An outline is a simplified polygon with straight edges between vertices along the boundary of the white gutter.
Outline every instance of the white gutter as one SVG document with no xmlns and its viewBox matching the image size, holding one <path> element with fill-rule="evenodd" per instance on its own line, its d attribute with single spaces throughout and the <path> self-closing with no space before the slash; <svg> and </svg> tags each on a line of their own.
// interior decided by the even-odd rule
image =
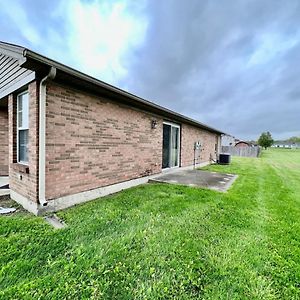
<svg viewBox="0 0 300 300">
<path fill-rule="evenodd" d="M 45 167 L 46 153 L 45 149 L 46 137 L 46 84 L 45 84 L 47 80 L 53 80 L 56 75 L 56 67 L 51 67 L 49 74 L 40 81 L 39 92 L 39 204 L 46 207 L 48 203 L 47 203 L 45 195 Z"/>
</svg>

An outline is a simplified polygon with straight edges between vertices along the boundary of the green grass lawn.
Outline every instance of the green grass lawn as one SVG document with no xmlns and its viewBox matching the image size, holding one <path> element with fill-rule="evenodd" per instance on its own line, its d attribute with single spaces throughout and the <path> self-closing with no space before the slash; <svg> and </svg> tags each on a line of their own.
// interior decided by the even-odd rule
<svg viewBox="0 0 300 300">
<path fill-rule="evenodd" d="M 266 150 L 259 159 L 235 158 L 230 166 L 211 166 L 206 169 L 240 175 L 227 193 L 173 185 L 152 184 L 130 189 L 111 196 L 63 211 L 58 214 L 68 225 L 66 229 L 54 230 L 41 219 L 25 213 L 0 218 L 0 299 L 9 299 L 146 299 L 300 299 L 300 150 Z"/>
</svg>

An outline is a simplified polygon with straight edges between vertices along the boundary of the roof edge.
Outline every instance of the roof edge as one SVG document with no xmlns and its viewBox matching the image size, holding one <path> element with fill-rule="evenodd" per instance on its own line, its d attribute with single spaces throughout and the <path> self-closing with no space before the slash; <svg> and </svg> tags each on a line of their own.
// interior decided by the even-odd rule
<svg viewBox="0 0 300 300">
<path fill-rule="evenodd" d="M 114 86 L 104 82 L 91 76 L 72 68 L 65 65 L 28 49 L 20 46 L 3 42 L 0 42 L 0 47 L 7 47 L 9 51 L 13 51 L 26 58 L 31 59 L 49 67 L 54 67 L 58 70 L 66 73 L 85 81 L 105 89 L 109 91 L 129 98 L 137 103 L 140 103 L 155 109 L 164 113 L 168 114 L 172 117 L 178 118 L 182 120 L 182 122 L 186 121 L 186 122 L 194 125 L 205 130 L 219 134 L 224 134 L 224 132 L 209 126 L 198 121 L 188 117 L 164 107 L 157 104 L 151 101 L 147 100 Z"/>
<path fill-rule="evenodd" d="M 24 62 L 25 58 L 24 53 L 25 48 L 20 46 L 4 42 L 0 41 L 0 48 L 2 49 L 2 53 L 12 57 L 18 59 L 20 64 Z"/>
</svg>

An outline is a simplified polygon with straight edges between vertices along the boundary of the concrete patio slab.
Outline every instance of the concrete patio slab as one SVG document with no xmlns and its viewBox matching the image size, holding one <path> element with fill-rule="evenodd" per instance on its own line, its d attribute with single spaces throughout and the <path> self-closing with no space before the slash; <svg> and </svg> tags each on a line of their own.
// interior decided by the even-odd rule
<svg viewBox="0 0 300 300">
<path fill-rule="evenodd" d="M 1 187 L 5 185 L 9 184 L 9 177 L 7 176 L 0 176 L 0 187 Z"/>
<path fill-rule="evenodd" d="M 9 195 L 10 193 L 10 189 L 5 186 L 8 186 L 9 182 L 9 177 L 7 176 L 0 176 L 0 196 Z"/>
<path fill-rule="evenodd" d="M 206 188 L 222 192 L 226 192 L 233 183 L 237 177 L 237 175 L 231 174 L 225 174 L 221 173 L 204 171 L 200 170 L 184 170 L 171 173 L 167 173 L 156 177 L 149 180 L 149 182 L 156 183 L 164 183 L 185 185 L 190 186 L 202 188 Z"/>
</svg>

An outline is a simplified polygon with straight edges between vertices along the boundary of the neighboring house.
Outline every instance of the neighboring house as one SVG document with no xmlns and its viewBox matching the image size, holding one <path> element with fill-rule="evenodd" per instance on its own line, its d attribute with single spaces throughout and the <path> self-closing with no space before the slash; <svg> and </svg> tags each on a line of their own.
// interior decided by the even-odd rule
<svg viewBox="0 0 300 300">
<path fill-rule="evenodd" d="M 235 147 L 251 147 L 253 146 L 249 143 L 244 141 L 239 141 L 235 143 Z"/>
<path fill-rule="evenodd" d="M 35 214 L 62 209 L 78 203 L 90 200 L 132 186 L 147 182 L 150 176 L 166 170 L 181 167 L 191 167 L 195 163 L 199 165 L 209 163 L 211 158 L 216 158 L 220 147 L 220 137 L 222 132 L 213 128 L 138 97 L 66 66 L 22 47 L 0 42 L 0 132 L 1 136 L 0 151 L 0 175 L 9 175 L 11 198 Z"/>
<path fill-rule="evenodd" d="M 300 149 L 300 143 L 289 142 L 285 141 L 280 141 L 278 142 L 274 142 L 274 143 L 271 147 L 275 148 L 279 148 L 296 149 Z"/>
<path fill-rule="evenodd" d="M 291 146 L 292 149 L 300 149 L 300 143 L 292 143 Z"/>
<path fill-rule="evenodd" d="M 221 146 L 234 146 L 235 144 L 235 137 L 227 134 L 223 134 L 221 137 Z"/>
</svg>

